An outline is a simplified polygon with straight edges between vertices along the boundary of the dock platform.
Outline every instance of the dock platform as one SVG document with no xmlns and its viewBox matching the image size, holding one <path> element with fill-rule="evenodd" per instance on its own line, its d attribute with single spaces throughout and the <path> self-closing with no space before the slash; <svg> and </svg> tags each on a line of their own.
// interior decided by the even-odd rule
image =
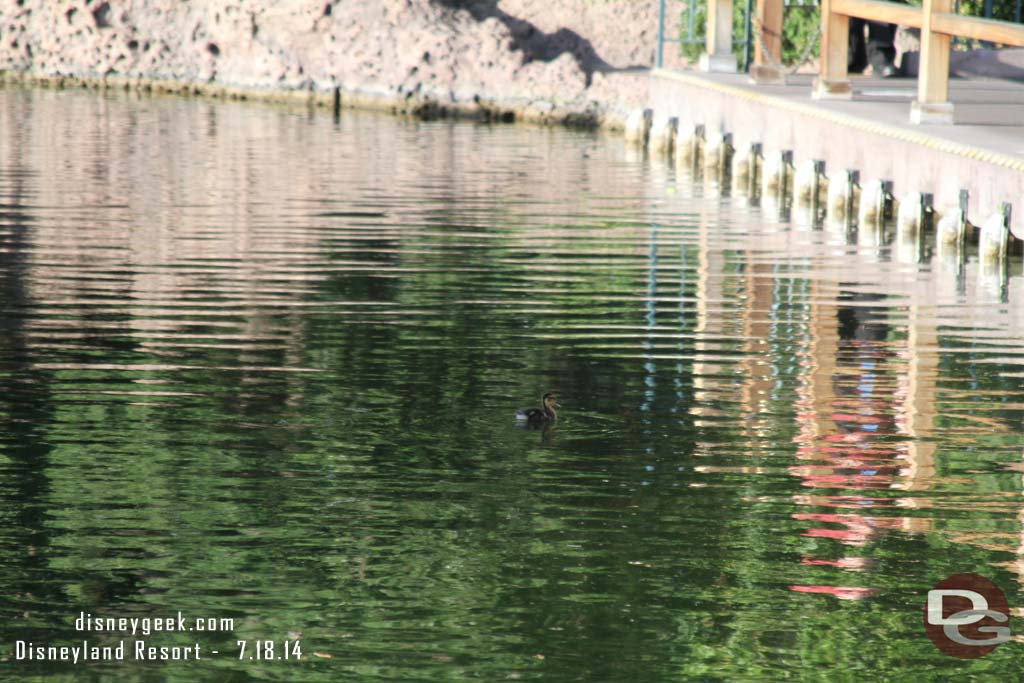
<svg viewBox="0 0 1024 683">
<path fill-rule="evenodd" d="M 792 150 L 794 161 L 825 160 L 826 171 L 856 170 L 864 178 L 890 180 L 896 197 L 911 192 L 931 193 L 935 206 L 956 205 L 961 190 L 968 190 L 967 220 L 979 225 L 1005 202 L 1012 206 L 1009 228 L 1016 239 L 1024 238 L 1024 83 L 976 78 L 950 80 L 950 98 L 954 104 L 956 125 L 914 125 L 909 122 L 910 104 L 916 94 L 916 79 L 853 78 L 852 100 L 817 100 L 811 98 L 813 74 L 791 75 L 785 85 L 752 84 L 746 74 L 699 73 L 657 69 L 652 72 L 650 107 L 656 112 L 679 118 L 681 124 L 704 126 L 706 131 L 732 133 L 734 147 L 759 142 L 765 150 Z"/>
</svg>

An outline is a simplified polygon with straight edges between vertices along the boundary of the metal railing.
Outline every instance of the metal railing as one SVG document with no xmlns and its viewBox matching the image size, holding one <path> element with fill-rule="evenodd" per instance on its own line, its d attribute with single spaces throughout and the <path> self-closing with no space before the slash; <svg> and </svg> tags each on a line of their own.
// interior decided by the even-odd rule
<svg viewBox="0 0 1024 683">
<path fill-rule="evenodd" d="M 656 66 L 661 69 L 664 65 L 663 52 L 665 43 L 685 45 L 705 45 L 707 32 L 701 33 L 697 32 L 697 18 L 700 7 L 706 7 L 706 0 L 686 0 L 686 11 L 685 26 L 680 26 L 679 37 L 670 37 L 665 35 L 666 25 L 666 0 L 659 0 L 658 31 L 657 37 Z M 742 36 L 733 38 L 733 46 L 743 46 L 741 67 L 744 72 L 749 70 L 753 55 L 754 33 L 753 24 L 754 0 L 744 0 L 743 27 Z M 819 0 L 783 0 L 783 8 L 816 8 L 819 4 Z M 992 0 L 985 0 L 987 8 L 991 6 Z M 1019 11 L 1022 0 L 1016 0 Z"/>
<path fill-rule="evenodd" d="M 849 41 L 849 21 L 851 17 L 902 25 L 921 30 L 921 48 L 917 98 L 912 105 L 910 118 L 912 123 L 953 123 L 953 107 L 948 98 L 949 63 L 953 40 L 958 37 L 976 40 L 986 44 L 1024 46 L 1024 26 L 1014 22 L 992 19 L 993 0 L 983 0 L 984 18 L 958 15 L 960 0 L 924 0 L 921 7 L 883 0 L 820 0 L 821 16 L 821 42 L 819 74 L 814 84 L 813 96 L 817 98 L 848 98 L 852 96 L 852 85 L 848 79 L 847 64 Z M 728 66 L 719 70 L 736 70 L 736 62 L 729 53 L 730 45 L 744 44 L 743 71 L 749 71 L 756 81 L 777 78 L 781 59 L 782 9 L 791 5 L 807 5 L 806 0 L 763 0 L 757 4 L 759 39 L 752 66 L 750 57 L 751 47 L 752 0 L 745 0 L 743 39 L 736 40 L 732 32 L 732 0 L 705 0 L 709 5 L 714 2 L 714 12 L 709 6 L 705 56 L 728 57 Z M 665 36 L 665 0 L 659 0 L 659 21 L 656 66 L 663 67 L 663 46 L 665 42 L 700 42 L 695 34 L 696 0 L 689 0 L 689 24 L 686 35 L 674 40 Z M 1021 17 L 1023 0 L 1014 0 L 1014 17 Z"/>
<path fill-rule="evenodd" d="M 696 25 L 698 12 L 698 8 L 707 3 L 696 0 L 687 0 L 687 6 L 685 32 L 681 30 L 678 37 L 669 37 L 665 36 L 666 16 L 666 0 L 659 0 L 659 10 L 656 61 L 656 68 L 662 68 L 664 63 L 663 56 L 664 43 L 669 43 L 687 45 L 704 45 L 706 41 L 705 33 L 698 34 Z M 743 67 L 745 71 L 749 66 L 752 46 L 751 15 L 754 0 L 745 0 L 744 25 L 743 37 L 732 41 L 735 46 L 743 46 Z"/>
</svg>

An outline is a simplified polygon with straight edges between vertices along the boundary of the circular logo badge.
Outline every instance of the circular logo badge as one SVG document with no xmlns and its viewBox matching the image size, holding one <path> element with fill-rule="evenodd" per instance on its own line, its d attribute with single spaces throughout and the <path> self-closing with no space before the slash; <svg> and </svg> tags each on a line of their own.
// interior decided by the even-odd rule
<svg viewBox="0 0 1024 683">
<path fill-rule="evenodd" d="M 977 574 L 965 573 L 951 576 L 936 584 L 928 593 L 924 609 L 924 625 L 929 638 L 944 653 L 957 658 L 968 659 L 982 657 L 1010 638 L 1008 602 L 1002 590 L 990 580 Z"/>
</svg>

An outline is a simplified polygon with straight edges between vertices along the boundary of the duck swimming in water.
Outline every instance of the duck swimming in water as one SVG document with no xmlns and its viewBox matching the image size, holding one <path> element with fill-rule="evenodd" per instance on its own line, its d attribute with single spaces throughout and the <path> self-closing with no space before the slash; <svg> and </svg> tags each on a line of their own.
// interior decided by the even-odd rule
<svg viewBox="0 0 1024 683">
<path fill-rule="evenodd" d="M 520 423 L 527 423 L 532 425 L 536 425 L 555 422 L 557 418 L 555 408 L 560 407 L 556 400 L 555 393 L 549 392 L 542 395 L 541 408 L 537 408 L 521 409 L 516 411 L 515 416 L 516 421 Z"/>
</svg>

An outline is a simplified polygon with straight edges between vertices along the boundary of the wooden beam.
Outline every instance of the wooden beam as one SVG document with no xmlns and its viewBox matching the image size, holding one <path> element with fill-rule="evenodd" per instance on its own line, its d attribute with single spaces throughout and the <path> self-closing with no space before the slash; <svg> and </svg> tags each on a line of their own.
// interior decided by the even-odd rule
<svg viewBox="0 0 1024 683">
<path fill-rule="evenodd" d="M 1009 45 L 1024 46 L 1024 26 L 1017 24 L 998 20 L 956 15 L 952 13 L 936 11 L 932 17 L 932 32 Z M 923 8 L 879 0 L 832 0 L 832 11 L 849 16 L 897 24 L 912 28 L 922 28 L 924 20 Z"/>
<path fill-rule="evenodd" d="M 781 70 L 782 54 L 783 0 L 757 0 L 753 28 L 755 32 L 753 65 L 750 70 L 751 77 L 757 82 L 781 82 L 784 76 Z"/>
<path fill-rule="evenodd" d="M 1003 21 L 973 17 L 959 16 L 951 13 L 937 12 L 932 15 L 932 30 L 940 33 L 1008 45 L 1024 46 L 1024 26 Z"/>
<path fill-rule="evenodd" d="M 821 0 L 821 12 L 822 30 L 819 75 L 814 84 L 812 96 L 817 99 L 851 99 L 852 89 L 848 74 L 849 16 L 835 11 L 835 0 Z"/>
<path fill-rule="evenodd" d="M 949 56 L 951 45 L 951 35 L 936 32 L 933 24 L 936 14 L 947 14 L 951 12 L 953 0 L 923 0 L 923 20 L 921 34 L 921 62 L 918 81 L 918 96 L 911 108 L 911 123 L 953 123 L 953 108 L 948 98 Z"/>
<path fill-rule="evenodd" d="M 902 25 L 913 28 L 921 28 L 923 23 L 923 13 L 921 8 L 913 6 L 880 0 L 833 0 L 832 11 L 849 16 Z"/>
</svg>

